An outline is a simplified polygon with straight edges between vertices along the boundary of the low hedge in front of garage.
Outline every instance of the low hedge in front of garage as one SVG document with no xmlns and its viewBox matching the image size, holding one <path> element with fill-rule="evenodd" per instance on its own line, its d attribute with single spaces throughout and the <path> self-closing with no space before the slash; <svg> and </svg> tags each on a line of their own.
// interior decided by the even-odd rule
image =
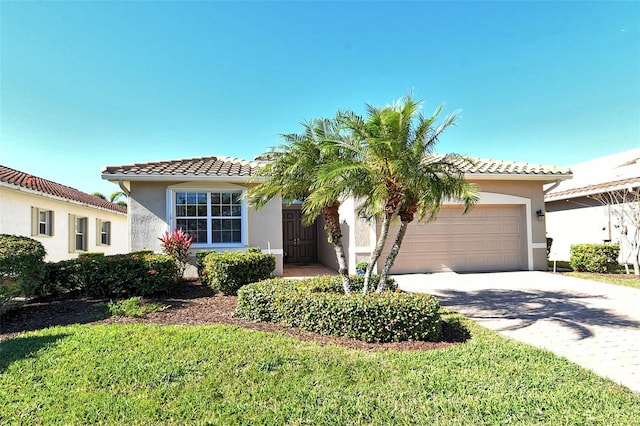
<svg viewBox="0 0 640 426">
<path fill-rule="evenodd" d="M 439 303 L 434 296 L 396 292 L 371 293 L 367 294 L 357 293 L 347 295 L 334 291 L 322 291 L 329 283 L 327 276 L 303 281 L 274 279 L 251 284 L 243 287 L 238 292 L 236 315 L 245 319 L 276 322 L 327 335 L 347 337 L 368 342 L 386 342 L 410 340 L 438 341 L 441 333 Z"/>
</svg>

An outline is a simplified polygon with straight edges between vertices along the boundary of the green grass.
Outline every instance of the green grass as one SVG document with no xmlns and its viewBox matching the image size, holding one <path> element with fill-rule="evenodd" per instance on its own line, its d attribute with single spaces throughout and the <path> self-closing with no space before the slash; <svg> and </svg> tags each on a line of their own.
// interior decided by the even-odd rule
<svg viewBox="0 0 640 426">
<path fill-rule="evenodd" d="M 619 278 L 614 276 L 608 275 L 602 275 L 590 273 L 574 272 L 567 272 L 562 274 L 565 275 L 585 279 L 607 283 L 625 286 L 640 289 L 640 277 L 626 278 Z"/>
<path fill-rule="evenodd" d="M 640 425 L 640 396 L 550 353 L 511 340 L 469 323 L 474 337 L 466 343 L 443 350 L 416 352 L 370 352 L 303 341 L 277 334 L 260 332 L 229 326 L 163 326 L 144 324 L 120 325 L 76 325 L 31 332 L 0 343 L 0 424 L 112 424 L 319 425 L 410 424 L 465 425 L 478 424 L 621 425 Z"/>
<path fill-rule="evenodd" d="M 136 318 L 144 317 L 148 313 L 164 311 L 169 306 L 150 302 L 144 302 L 141 297 L 137 297 L 137 296 L 115 302 L 113 301 L 97 304 L 104 308 L 110 315 L 117 316 L 122 316 Z"/>
</svg>

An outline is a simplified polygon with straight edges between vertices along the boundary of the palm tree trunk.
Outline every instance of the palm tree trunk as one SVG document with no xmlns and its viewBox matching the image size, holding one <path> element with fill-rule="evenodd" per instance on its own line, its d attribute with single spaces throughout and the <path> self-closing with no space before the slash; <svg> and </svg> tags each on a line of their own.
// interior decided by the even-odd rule
<svg viewBox="0 0 640 426">
<path fill-rule="evenodd" d="M 383 268 L 380 276 L 380 280 L 376 291 L 379 293 L 387 289 L 387 280 L 392 266 L 397 256 L 407 229 L 409 222 L 405 221 L 402 221 L 394 242 L 392 247 L 388 255 Z"/>
<path fill-rule="evenodd" d="M 340 224 L 339 209 L 340 203 L 336 203 L 323 207 L 323 212 L 330 241 L 333 244 L 339 268 L 338 272 L 341 277 L 344 294 L 351 294 L 351 286 L 348 271 L 348 266 L 344 249 L 342 242 L 342 234 Z"/>
<path fill-rule="evenodd" d="M 364 276 L 364 282 L 363 293 L 368 293 L 370 286 L 370 281 L 373 269 L 380 256 L 386 242 L 387 237 L 388 233 L 392 220 L 396 215 L 396 213 L 390 214 L 386 212 L 385 213 L 383 218 L 383 222 L 381 227 L 381 231 L 374 249 L 371 253 L 368 266 Z"/>
</svg>

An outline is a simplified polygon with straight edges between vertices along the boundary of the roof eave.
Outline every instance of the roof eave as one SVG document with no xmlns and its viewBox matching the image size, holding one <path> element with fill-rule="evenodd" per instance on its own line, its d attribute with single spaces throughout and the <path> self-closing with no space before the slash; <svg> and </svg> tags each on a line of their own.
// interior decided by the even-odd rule
<svg viewBox="0 0 640 426">
<path fill-rule="evenodd" d="M 630 187 L 635 188 L 640 186 L 640 183 L 636 182 L 635 184 L 631 183 L 616 185 L 604 188 L 592 188 L 594 189 L 580 191 L 580 187 L 570 193 L 564 192 L 556 194 L 551 193 L 545 196 L 545 202 L 557 201 L 562 200 L 566 200 L 576 198 L 586 197 L 598 194 L 601 194 L 613 191 L 619 191 L 628 189 Z"/>
<path fill-rule="evenodd" d="M 0 186 L 7 189 L 22 192 L 55 200 L 60 201 L 71 203 L 77 205 L 95 209 L 116 214 L 125 215 L 126 217 L 127 212 L 118 211 L 95 205 L 67 198 L 28 188 L 17 185 L 4 182 L 0 182 Z"/>
<path fill-rule="evenodd" d="M 521 174 L 515 173 L 489 173 L 467 172 L 464 177 L 470 180 L 521 180 L 551 182 L 559 180 L 566 180 L 572 178 L 572 174 L 557 173 L 559 174 L 549 173 L 544 174 L 542 173 Z"/>
<path fill-rule="evenodd" d="M 263 180 L 263 178 L 258 178 L 252 175 L 248 176 L 219 175 L 195 174 L 137 174 L 119 173 L 121 174 L 102 173 L 102 179 L 117 183 L 119 180 L 126 181 L 151 181 L 155 182 L 164 181 L 216 181 L 240 183 L 246 183 Z"/>
</svg>

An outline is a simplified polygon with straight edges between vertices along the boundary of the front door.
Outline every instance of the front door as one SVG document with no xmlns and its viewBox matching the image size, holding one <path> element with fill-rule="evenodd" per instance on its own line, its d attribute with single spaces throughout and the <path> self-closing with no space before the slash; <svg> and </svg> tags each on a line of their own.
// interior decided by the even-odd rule
<svg viewBox="0 0 640 426">
<path fill-rule="evenodd" d="M 302 213 L 300 209 L 283 209 L 283 238 L 286 263 L 313 263 L 317 262 L 317 237 L 316 222 L 306 227 L 302 225 Z"/>
</svg>

